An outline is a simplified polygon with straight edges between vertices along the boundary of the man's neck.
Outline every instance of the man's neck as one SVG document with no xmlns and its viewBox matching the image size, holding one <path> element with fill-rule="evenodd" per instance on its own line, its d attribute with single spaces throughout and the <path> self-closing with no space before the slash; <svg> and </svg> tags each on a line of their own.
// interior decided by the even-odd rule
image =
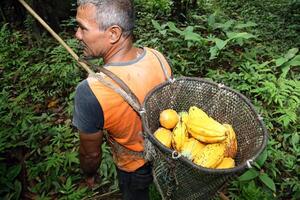
<svg viewBox="0 0 300 200">
<path fill-rule="evenodd" d="M 138 53 L 138 48 L 136 48 L 133 46 L 132 39 L 129 37 L 125 38 L 122 38 L 121 41 L 116 44 L 107 52 L 106 56 L 104 56 L 104 63 L 106 64 L 114 62 L 127 62 L 133 60 L 137 57 Z"/>
</svg>

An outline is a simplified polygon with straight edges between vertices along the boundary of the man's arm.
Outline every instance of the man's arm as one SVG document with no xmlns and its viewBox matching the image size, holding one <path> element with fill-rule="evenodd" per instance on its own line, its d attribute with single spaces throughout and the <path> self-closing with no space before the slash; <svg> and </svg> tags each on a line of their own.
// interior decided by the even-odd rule
<svg viewBox="0 0 300 200">
<path fill-rule="evenodd" d="M 79 150 L 80 158 L 80 165 L 83 172 L 87 177 L 86 181 L 89 186 L 93 186 L 94 182 L 94 178 L 100 165 L 101 161 L 102 154 L 101 150 L 101 146 L 103 138 L 103 134 L 102 130 L 92 134 L 88 133 L 80 132 L 80 146 Z"/>
</svg>

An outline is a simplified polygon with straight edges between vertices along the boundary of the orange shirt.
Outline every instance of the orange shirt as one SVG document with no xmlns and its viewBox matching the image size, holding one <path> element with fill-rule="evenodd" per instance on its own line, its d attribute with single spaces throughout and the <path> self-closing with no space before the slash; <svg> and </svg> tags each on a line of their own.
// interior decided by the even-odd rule
<svg viewBox="0 0 300 200">
<path fill-rule="evenodd" d="M 100 82 L 94 78 L 90 77 L 88 81 L 89 86 L 99 102 L 104 114 L 104 128 L 108 131 L 111 138 L 123 146 L 131 150 L 141 152 L 144 150 L 143 143 L 143 138 L 141 134 L 142 130 L 142 123 L 140 117 L 133 109 L 121 96 L 111 89 L 106 87 Z M 159 61 L 152 51 L 156 50 L 145 48 L 143 54 L 135 60 L 124 63 L 112 63 L 105 67 L 122 79 L 138 98 L 141 104 L 143 102 L 146 95 L 149 91 L 159 84 L 165 81 L 166 79 Z M 128 172 L 133 171 L 145 164 L 145 160 L 140 157 L 130 154 L 122 153 L 122 154 L 114 155 L 118 168 Z M 168 70 L 169 75 L 172 73 L 166 60 L 160 53 L 156 51 L 160 58 Z M 112 82 L 108 77 L 104 77 L 108 80 Z"/>
</svg>

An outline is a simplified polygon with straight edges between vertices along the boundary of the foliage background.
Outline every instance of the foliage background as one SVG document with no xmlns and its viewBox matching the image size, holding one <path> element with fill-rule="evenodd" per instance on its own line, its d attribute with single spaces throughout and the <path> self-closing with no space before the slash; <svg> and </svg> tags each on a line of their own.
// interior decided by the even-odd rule
<svg viewBox="0 0 300 200">
<path fill-rule="evenodd" d="M 300 76 L 299 72 L 300 60 L 299 48 L 300 44 L 300 0 L 272 0 L 260 1 L 234 0 L 230 1 L 222 0 L 175 1 L 165 0 L 136 0 L 137 24 L 135 32 L 136 44 L 156 48 L 166 55 L 176 75 L 204 77 L 226 85 L 240 92 L 249 98 L 264 119 L 269 132 L 269 139 L 267 149 L 256 162 L 255 166 L 230 184 L 222 193 L 231 199 L 300 199 L 300 161 L 299 134 Z M 1 5 L 0 56 L 0 199 L 84 199 L 88 198 L 119 199 L 115 168 L 107 146 L 103 144 L 103 160 L 100 168 L 101 180 L 98 186 L 92 191 L 83 186 L 78 157 L 78 134 L 71 124 L 74 91 L 76 86 L 86 75 L 62 47 L 34 22 L 31 16 L 25 13 L 23 22 L 11 20 L 13 12 L 6 9 L 15 6 L 4 1 Z M 59 21 L 58 31 L 73 49 L 77 50 L 77 44 L 73 36 L 76 25 L 72 17 Z M 151 199 L 160 199 L 155 187 L 151 185 Z M 67 9 L 74 10 L 75 5 Z M 33 4 L 37 1 L 28 1 Z"/>
</svg>

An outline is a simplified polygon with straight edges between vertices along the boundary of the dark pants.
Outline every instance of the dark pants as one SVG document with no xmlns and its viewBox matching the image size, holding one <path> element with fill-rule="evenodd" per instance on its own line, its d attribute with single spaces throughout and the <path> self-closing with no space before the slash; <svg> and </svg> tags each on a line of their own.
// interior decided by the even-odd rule
<svg viewBox="0 0 300 200">
<path fill-rule="evenodd" d="M 125 200 L 149 200 L 149 193 L 148 195 L 149 189 L 149 185 L 152 183 L 153 179 L 152 174 L 151 165 L 148 163 L 138 169 L 134 172 L 126 172 L 119 169 L 117 169 L 118 174 L 119 186 L 122 193 L 122 199 Z"/>
</svg>

